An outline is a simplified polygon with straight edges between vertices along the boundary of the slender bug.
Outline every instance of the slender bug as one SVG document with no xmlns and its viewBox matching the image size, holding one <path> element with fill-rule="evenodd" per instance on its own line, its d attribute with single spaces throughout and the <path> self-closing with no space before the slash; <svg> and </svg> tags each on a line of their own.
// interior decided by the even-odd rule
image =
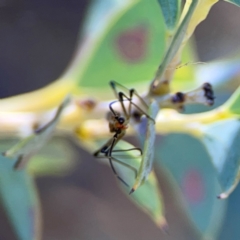
<svg viewBox="0 0 240 240">
<path fill-rule="evenodd" d="M 114 101 L 109 104 L 109 108 L 110 112 L 107 115 L 107 119 L 109 123 L 109 129 L 111 133 L 114 133 L 113 137 L 106 142 L 101 148 L 94 153 L 94 157 L 108 158 L 112 170 L 119 180 L 127 186 L 129 185 L 117 174 L 114 166 L 112 161 L 117 162 L 129 168 L 134 171 L 136 177 L 137 173 L 137 170 L 128 164 L 122 162 L 113 156 L 113 153 L 117 152 L 138 151 L 140 152 L 140 155 L 142 155 L 142 150 L 139 148 L 133 148 L 121 150 L 115 150 L 114 148 L 118 141 L 123 138 L 126 132 L 130 119 L 134 115 L 136 119 L 136 115 L 140 119 L 141 115 L 145 115 L 148 118 L 154 121 L 148 114 L 132 101 L 134 94 L 138 98 L 146 110 L 149 108 L 147 104 L 136 91 L 135 89 L 129 89 L 114 81 L 110 81 L 110 85 L 114 92 L 114 93 L 118 100 Z M 121 104 L 122 114 L 116 111 L 113 107 L 114 104 L 119 102 Z M 117 87 L 118 87 L 128 92 L 129 96 L 121 91 L 117 92 Z M 135 106 L 136 112 L 132 113 L 132 106 Z M 128 104 L 128 106 L 125 105 L 126 101 Z M 99 155 L 102 153 L 104 156 Z"/>
</svg>

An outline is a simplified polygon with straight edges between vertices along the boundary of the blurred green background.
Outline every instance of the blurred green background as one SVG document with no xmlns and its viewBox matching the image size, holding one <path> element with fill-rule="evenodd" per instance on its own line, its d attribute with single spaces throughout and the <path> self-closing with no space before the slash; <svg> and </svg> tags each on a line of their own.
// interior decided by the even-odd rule
<svg viewBox="0 0 240 240">
<path fill-rule="evenodd" d="M 224 204 L 215 198 L 218 193 L 218 185 L 211 166 L 201 145 L 189 136 L 175 135 L 166 137 L 159 137 L 157 143 L 163 148 L 158 157 L 161 168 L 157 165 L 158 175 L 166 206 L 166 216 L 170 226 L 170 236 L 164 235 L 144 213 L 139 211 L 135 205 L 127 199 L 119 189 L 114 176 L 107 166 L 101 164 L 83 149 L 79 149 L 71 139 L 68 140 L 78 154 L 77 167 L 65 176 L 57 177 L 39 177 L 36 181 L 39 191 L 43 217 L 43 239 L 50 240 L 80 239 L 127 240 L 159 239 L 196 240 L 200 239 L 188 217 L 183 206 L 187 206 L 198 228 L 205 232 L 207 227 L 219 237 L 215 239 L 222 240 L 228 239 L 238 240 L 240 236 L 238 224 L 240 217 L 239 213 L 240 187 L 230 197 L 225 211 Z M 37 89 L 58 78 L 62 73 L 73 56 L 79 37 L 79 30 L 82 26 L 90 1 L 62 0 L 57 1 L 41 0 L 0 0 L 0 65 L 1 83 L 0 94 L 1 98 Z M 213 7 L 208 18 L 197 29 L 195 34 L 197 51 L 200 61 L 208 61 L 236 54 L 236 49 L 239 49 L 240 30 L 239 26 L 240 16 L 238 8 L 225 2 L 220 2 Z M 16 239 L 2 206 L 0 212 L 0 239 Z M 183 199 L 179 199 L 179 194 L 173 182 L 172 175 L 178 180 L 181 189 L 185 194 Z M 230 92 L 216 92 L 218 105 L 223 101 L 230 95 Z M 187 108 L 188 112 L 202 111 L 197 107 Z M 194 194 L 188 192 L 190 188 L 202 189 Z M 221 225 L 221 214 L 225 214 Z M 214 232 L 220 226 L 220 232 Z M 192 182 L 191 187 L 186 183 Z M 188 203 L 184 205 L 182 201 Z M 214 219 L 210 219 L 212 214 Z M 192 153 L 188 154 L 189 149 Z"/>
</svg>

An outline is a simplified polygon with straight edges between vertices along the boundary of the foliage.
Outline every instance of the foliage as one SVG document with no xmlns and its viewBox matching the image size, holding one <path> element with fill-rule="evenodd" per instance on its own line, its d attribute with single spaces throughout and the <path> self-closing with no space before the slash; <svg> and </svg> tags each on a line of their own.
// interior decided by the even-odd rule
<svg viewBox="0 0 240 240">
<path fill-rule="evenodd" d="M 142 210 L 146 212 L 158 227 L 166 231 L 168 227 L 163 198 L 157 177 L 158 170 L 152 170 L 152 163 L 166 171 L 176 189 L 177 195 L 181 200 L 196 233 L 205 237 L 216 238 L 224 216 L 226 203 L 216 198 L 227 198 L 235 188 L 239 180 L 239 111 L 240 88 L 237 89 L 227 102 L 216 108 L 206 112 L 195 114 L 178 113 L 188 104 L 196 104 L 212 105 L 213 99 L 211 85 L 204 83 L 199 87 L 197 79 L 198 69 L 207 71 L 212 66 L 207 64 L 203 66 L 190 65 L 173 75 L 181 59 L 185 62 L 194 57 L 194 49 L 188 41 L 198 24 L 205 19 L 216 0 L 187 0 L 182 11 L 178 0 L 141 1 L 137 0 L 126 1 L 104 0 L 95 0 L 90 8 L 83 31 L 84 41 L 80 41 L 75 58 L 62 76 L 53 83 L 37 91 L 0 100 L 1 149 L 5 152 L 1 158 L 0 185 L 1 199 L 19 239 L 40 239 L 41 232 L 39 202 L 33 176 L 50 174 L 56 175 L 70 171 L 74 166 L 74 149 L 63 141 L 66 132 L 78 141 L 79 145 L 90 151 L 101 147 L 103 138 L 111 137 L 105 117 L 111 102 L 111 91 L 107 90 L 108 82 L 113 79 L 132 88 L 143 89 L 148 92 L 140 95 L 150 106 L 146 113 L 156 120 L 143 118 L 138 122 L 131 119 L 134 124 L 127 131 L 128 136 L 134 135 L 133 127 L 138 134 L 143 147 L 143 156 L 136 157 L 130 150 L 118 159 L 123 163 L 116 162 L 118 173 L 129 183 L 134 192 L 130 195 L 128 189 L 118 182 L 126 195 Z M 28 160 L 35 155 L 26 168 L 19 171 L 13 171 L 13 161 Z M 122 141 L 115 145 L 118 150 L 133 148 L 134 146 Z M 49 146 L 44 147 L 54 133 L 61 136 L 50 141 Z M 219 87 L 232 79 L 230 77 L 215 85 Z M 127 167 L 127 163 L 137 170 L 136 176 Z M 155 141 L 156 136 L 162 135 L 162 139 Z M 62 101 L 70 94 L 70 101 Z M 229 1 L 238 6 L 238 1 Z M 212 221 L 218 217 L 218 224 Z M 95 100 L 96 93 L 100 100 Z M 64 156 L 63 148 L 67 149 Z M 195 157 L 195 152 L 201 153 Z M 178 92 L 171 92 L 172 88 Z M 186 92 L 179 92 L 184 88 Z"/>
</svg>

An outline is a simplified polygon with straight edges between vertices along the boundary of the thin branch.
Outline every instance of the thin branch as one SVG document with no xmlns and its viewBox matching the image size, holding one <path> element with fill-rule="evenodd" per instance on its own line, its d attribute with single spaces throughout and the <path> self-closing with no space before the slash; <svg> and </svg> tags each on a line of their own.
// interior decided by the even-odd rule
<svg viewBox="0 0 240 240">
<path fill-rule="evenodd" d="M 195 9 L 198 3 L 198 0 L 193 0 L 186 14 L 176 32 L 168 49 L 163 61 L 159 67 L 155 75 L 155 77 L 151 85 L 150 92 L 150 94 L 153 90 L 154 92 L 158 91 L 158 89 L 162 81 L 168 81 L 171 79 L 163 79 L 162 77 L 168 66 L 178 51 L 181 45 L 183 40 L 186 33 L 187 28 Z M 176 70 L 172 70 L 173 73 Z"/>
</svg>

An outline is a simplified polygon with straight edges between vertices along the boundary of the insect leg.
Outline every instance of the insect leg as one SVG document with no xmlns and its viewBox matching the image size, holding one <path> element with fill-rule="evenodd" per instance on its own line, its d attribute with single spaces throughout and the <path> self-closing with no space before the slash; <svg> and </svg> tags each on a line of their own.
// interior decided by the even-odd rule
<svg viewBox="0 0 240 240">
<path fill-rule="evenodd" d="M 118 98 L 122 105 L 123 105 L 123 96 L 128 99 L 131 103 L 129 107 L 128 115 L 124 105 L 123 110 L 126 116 L 130 116 L 131 112 L 131 104 L 135 106 L 140 112 L 148 118 L 155 122 L 155 120 L 150 117 L 147 113 L 135 104 L 132 100 L 132 96 L 135 95 L 140 101 L 144 106 L 147 110 L 148 106 L 147 104 L 144 100 L 138 93 L 135 89 L 130 89 L 130 90 L 124 86 L 114 81 L 110 81 L 110 85 L 113 90 L 116 97 Z M 121 92 L 118 92 L 116 86 L 117 88 L 117 86 L 122 89 L 130 93 L 128 98 L 125 93 Z"/>
<path fill-rule="evenodd" d="M 129 114 L 128 114 L 125 106 L 123 102 L 123 100 L 120 96 L 118 90 L 117 92 L 116 85 L 117 85 L 122 88 L 128 91 L 129 91 L 128 89 L 118 83 L 114 81 L 110 81 L 110 85 L 113 90 L 116 97 L 116 99 L 117 97 L 121 105 L 123 111 L 126 117 L 129 118 Z"/>
<path fill-rule="evenodd" d="M 111 159 L 116 162 L 127 168 L 128 168 L 134 172 L 135 178 L 137 175 L 137 169 L 132 166 L 131 165 L 121 161 L 122 160 L 119 160 L 115 157 L 112 156 Z M 106 158 L 106 156 L 97 156 L 97 158 Z"/>
<path fill-rule="evenodd" d="M 112 160 L 128 168 L 134 172 L 135 179 L 137 176 L 137 169 L 132 166 L 129 164 L 123 162 L 114 157 L 112 157 Z"/>
<path fill-rule="evenodd" d="M 114 101 L 109 104 L 109 108 L 113 115 L 116 117 L 117 115 L 115 111 L 112 106 L 114 103 L 119 102 L 119 100 L 115 101 Z"/>
<path fill-rule="evenodd" d="M 137 108 L 135 109 L 137 109 L 144 115 L 148 118 L 152 120 L 154 123 L 155 121 L 155 120 L 149 116 L 146 112 L 136 105 L 131 99 L 132 98 L 127 97 L 126 94 L 122 93 L 124 92 L 119 92 L 119 97 L 121 100 L 119 101 L 124 101 L 124 97 L 131 102 L 129 103 L 133 105 Z"/>
<path fill-rule="evenodd" d="M 124 86 L 120 84 L 115 81 L 110 81 L 110 85 L 113 90 L 116 97 L 117 99 L 118 97 L 118 92 L 116 86 L 117 86 L 123 89 L 128 92 L 129 92 L 129 89 Z"/>
<path fill-rule="evenodd" d="M 142 155 L 142 151 L 141 148 L 133 147 L 135 148 L 125 149 L 114 150 L 111 152 L 121 152 L 132 151 L 136 150 L 140 152 L 140 155 Z"/>
<path fill-rule="evenodd" d="M 128 187 L 130 186 L 117 174 L 117 173 L 114 167 L 112 160 L 112 155 L 113 147 L 115 146 L 116 142 L 116 141 L 120 140 L 118 138 L 119 133 L 116 133 L 113 138 L 112 144 L 111 145 L 109 149 L 105 154 L 105 155 L 109 160 L 110 165 L 112 169 L 112 170 L 118 179 Z"/>
<path fill-rule="evenodd" d="M 147 110 L 148 106 L 146 102 L 144 100 L 138 93 L 135 89 L 130 89 L 129 94 L 130 92 L 130 96 L 131 96 L 135 95 L 140 101 L 144 106 Z"/>
<path fill-rule="evenodd" d="M 93 153 L 93 156 L 98 157 L 100 153 L 104 153 L 107 154 L 110 147 L 112 143 L 113 139 L 112 138 L 110 139 L 99 149 Z"/>
</svg>

